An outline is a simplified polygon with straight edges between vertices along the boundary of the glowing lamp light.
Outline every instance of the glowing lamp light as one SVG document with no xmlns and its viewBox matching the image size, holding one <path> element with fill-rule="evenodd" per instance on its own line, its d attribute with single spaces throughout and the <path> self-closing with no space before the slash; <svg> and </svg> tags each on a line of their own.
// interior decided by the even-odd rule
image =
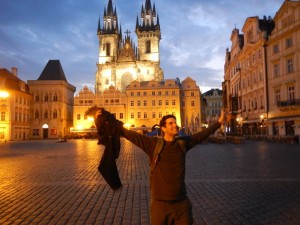
<svg viewBox="0 0 300 225">
<path fill-rule="evenodd" d="M 77 128 L 77 130 L 83 130 L 83 126 L 82 125 L 78 125 Z"/>
<path fill-rule="evenodd" d="M 88 117 L 88 121 L 93 122 L 94 122 L 94 118 L 92 117 Z"/>
<path fill-rule="evenodd" d="M 0 91 L 0 97 L 5 98 L 7 98 L 9 95 L 10 94 L 6 91 Z"/>
</svg>

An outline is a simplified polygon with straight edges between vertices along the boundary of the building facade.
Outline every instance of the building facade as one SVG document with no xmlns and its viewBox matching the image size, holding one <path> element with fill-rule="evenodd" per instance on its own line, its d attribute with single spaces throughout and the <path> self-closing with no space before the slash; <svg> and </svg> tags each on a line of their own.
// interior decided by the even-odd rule
<svg viewBox="0 0 300 225">
<path fill-rule="evenodd" d="M 133 42 L 129 30 L 126 31 L 123 39 L 121 24 L 119 27 L 119 23 L 116 8 L 113 9 L 112 0 L 108 0 L 107 8 L 104 9 L 103 21 L 102 26 L 99 18 L 97 34 L 99 41 L 99 52 L 95 84 L 95 93 L 100 93 L 112 86 L 114 86 L 122 92 L 125 92 L 126 86 L 128 86 L 130 82 L 135 80 L 140 81 L 150 81 L 148 80 L 162 81 L 164 77 L 162 69 L 160 67 L 160 57 L 159 46 L 161 35 L 159 20 L 158 15 L 156 12 L 155 5 L 152 5 L 150 0 L 145 0 L 145 6 L 142 4 L 140 19 L 137 16 L 135 32 L 138 40 L 137 46 Z"/>
<path fill-rule="evenodd" d="M 113 86 L 101 93 L 95 93 L 85 86 L 75 97 L 74 102 L 74 121 L 72 130 L 73 136 L 91 135 L 96 132 L 94 125 L 93 117 L 85 114 L 89 109 L 95 106 L 102 107 L 114 114 L 117 119 L 123 122 L 126 128 L 146 131 L 150 131 L 153 126 L 157 125 L 163 116 L 169 114 L 176 115 L 178 126 L 185 128 L 186 132 L 194 132 L 200 129 L 201 114 L 200 91 L 199 87 L 194 80 L 189 77 L 181 82 L 178 78 L 174 79 L 169 79 L 162 81 L 133 81 L 126 87 L 125 94 Z"/>
<path fill-rule="evenodd" d="M 271 17 L 260 19 L 257 17 L 251 17 L 247 18 L 242 30 L 244 34 L 240 34 L 238 29 L 235 28 L 232 32 L 231 39 L 232 45 L 230 51 L 227 48 L 225 61 L 224 80 L 222 87 L 223 91 L 226 95 L 225 101 L 227 110 L 231 116 L 231 120 L 226 124 L 230 128 L 229 132 L 233 134 L 240 133 L 247 135 L 300 135 L 299 124 L 300 109 L 298 100 L 300 95 L 299 90 L 300 90 L 299 81 L 300 77 L 299 62 L 299 29 L 300 18 L 299 13 L 300 1 L 294 1 L 286 0 L 281 7 L 273 19 Z"/>
<path fill-rule="evenodd" d="M 202 117 L 203 125 L 208 125 L 213 123 L 216 122 L 221 113 L 222 107 L 222 90 L 218 89 L 212 89 L 206 92 L 201 95 L 203 104 L 202 105 Z"/>
<path fill-rule="evenodd" d="M 267 51 L 268 59 L 268 86 L 269 108 L 267 116 L 267 125 L 268 133 L 274 135 L 286 135 L 291 136 L 296 135 L 300 136 L 300 1 L 285 1 L 274 17 L 274 21 L 276 25 L 269 39 Z"/>
<path fill-rule="evenodd" d="M 30 121 L 30 139 L 55 138 L 62 138 L 66 136 L 73 125 L 73 113 L 74 95 L 76 88 L 72 85 L 68 83 L 59 60 L 49 60 L 43 71 L 37 80 L 28 80 L 29 91 L 33 98 L 32 101 L 32 117 Z"/>
<path fill-rule="evenodd" d="M 32 101 L 32 95 L 30 94 L 28 85 L 25 82 L 18 78 L 18 73 L 17 68 L 12 68 L 12 71 L 8 71 L 7 69 L 0 68 L 0 142 L 12 141 L 27 140 L 30 138 L 30 124 Z"/>
</svg>

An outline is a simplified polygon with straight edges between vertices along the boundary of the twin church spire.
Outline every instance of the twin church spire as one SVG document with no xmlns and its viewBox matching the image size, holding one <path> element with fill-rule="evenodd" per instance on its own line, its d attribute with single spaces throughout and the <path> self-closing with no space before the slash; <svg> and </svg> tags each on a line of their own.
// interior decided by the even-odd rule
<svg viewBox="0 0 300 225">
<path fill-rule="evenodd" d="M 136 23 L 136 30 L 142 30 L 146 31 L 153 30 L 160 30 L 159 17 L 157 13 L 156 14 L 156 9 L 155 4 L 151 5 L 151 0 L 145 0 L 145 4 L 142 4 L 140 17 L 140 21 L 138 16 L 137 14 Z M 103 19 L 103 24 L 101 27 L 101 21 L 99 17 L 98 25 L 97 34 L 117 34 L 115 33 L 122 35 L 122 31 L 121 26 L 119 28 L 118 22 L 118 18 L 117 14 L 116 7 L 113 7 L 112 0 L 108 0 L 108 2 L 107 7 L 104 8 Z"/>
</svg>

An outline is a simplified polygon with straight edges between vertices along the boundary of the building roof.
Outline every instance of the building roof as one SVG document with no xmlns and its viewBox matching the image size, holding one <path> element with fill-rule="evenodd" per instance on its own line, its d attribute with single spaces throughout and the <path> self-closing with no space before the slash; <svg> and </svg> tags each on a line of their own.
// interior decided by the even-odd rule
<svg viewBox="0 0 300 225">
<path fill-rule="evenodd" d="M 0 88 L 1 88 L 20 91 L 27 92 L 29 91 L 28 85 L 22 80 L 20 79 L 15 75 L 11 72 L 4 68 L 0 68 Z"/>
<path fill-rule="evenodd" d="M 12 73 L 6 69 L 4 68 L 0 68 L 0 74 L 1 78 L 10 79 L 17 81 L 20 81 L 20 79 Z"/>
<path fill-rule="evenodd" d="M 212 89 L 208 91 L 204 93 L 203 92 L 203 96 L 213 96 L 216 91 L 219 96 L 222 96 L 222 90 L 218 89 Z"/>
<path fill-rule="evenodd" d="M 63 80 L 67 81 L 67 80 L 60 62 L 59 60 L 49 60 L 46 66 L 41 74 L 38 79 L 39 80 Z"/>
</svg>

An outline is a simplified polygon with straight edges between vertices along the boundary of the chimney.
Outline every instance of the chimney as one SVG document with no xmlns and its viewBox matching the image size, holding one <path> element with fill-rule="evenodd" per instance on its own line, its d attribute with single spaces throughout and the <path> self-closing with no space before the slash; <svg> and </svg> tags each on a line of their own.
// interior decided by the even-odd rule
<svg viewBox="0 0 300 225">
<path fill-rule="evenodd" d="M 11 70 L 12 70 L 12 74 L 17 77 L 18 77 L 18 69 L 16 67 L 12 67 Z"/>
</svg>

